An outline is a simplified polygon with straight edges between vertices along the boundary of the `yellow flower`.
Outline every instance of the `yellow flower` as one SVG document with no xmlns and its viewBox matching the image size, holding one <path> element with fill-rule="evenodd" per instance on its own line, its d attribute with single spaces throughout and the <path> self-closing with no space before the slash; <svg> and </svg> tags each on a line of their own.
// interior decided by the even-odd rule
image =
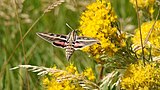
<svg viewBox="0 0 160 90">
<path fill-rule="evenodd" d="M 138 7 L 143 8 L 150 6 L 148 5 L 153 5 L 155 2 L 155 0 L 137 0 L 137 3 Z M 130 1 L 134 6 L 135 8 L 136 6 L 136 0 L 130 0 Z"/>
<path fill-rule="evenodd" d="M 87 68 L 83 73 L 85 77 L 86 76 L 89 80 L 95 80 L 95 77 L 93 72 L 91 68 Z"/>
<path fill-rule="evenodd" d="M 149 7 L 149 12 L 152 16 L 154 12 L 155 11 L 153 7 Z"/>
<path fill-rule="evenodd" d="M 109 1 L 107 0 L 96 0 L 97 2 L 106 3 Z"/>
<path fill-rule="evenodd" d="M 80 85 L 76 84 L 75 84 L 70 80 L 64 80 L 60 82 L 57 82 L 55 78 L 54 80 L 53 77 L 46 86 L 45 86 L 47 90 L 84 90 Z"/>
<path fill-rule="evenodd" d="M 151 89 L 156 90 L 154 89 L 159 90 L 160 88 L 160 68 L 156 65 L 159 65 L 155 62 L 150 63 L 146 63 L 145 67 L 142 61 L 139 61 L 139 62 L 135 64 L 131 64 L 127 69 L 123 77 L 122 76 L 121 85 L 121 89 L 132 90 L 153 90 Z"/>
<path fill-rule="evenodd" d="M 146 12 L 149 12 L 152 19 L 153 15 L 154 9 L 153 7 L 156 1 L 157 0 L 137 0 L 137 4 L 140 9 L 145 10 L 149 10 Z M 136 7 L 136 0 L 130 0 L 130 2 L 134 5 L 132 6 Z M 145 8 L 147 9 L 144 9 Z"/>
<path fill-rule="evenodd" d="M 72 65 L 74 64 L 70 64 L 67 68 L 66 66 L 66 70 L 71 73 L 74 74 L 78 74 L 77 69 L 77 68 Z"/>
<path fill-rule="evenodd" d="M 42 81 L 44 85 L 47 85 L 49 83 L 49 79 L 47 78 L 41 79 L 44 81 Z"/>
<path fill-rule="evenodd" d="M 151 54 L 154 56 L 159 56 L 160 54 L 160 50 L 159 52 L 160 46 L 160 20 L 158 20 L 158 22 L 157 20 L 153 30 L 152 31 L 151 35 L 150 35 L 148 40 L 146 44 L 145 45 L 146 48 L 145 49 L 144 48 L 145 52 L 146 55 L 150 54 L 149 51 L 150 53 L 149 49 L 146 49 L 151 47 L 149 46 L 153 46 L 151 48 Z M 147 36 L 155 21 L 149 21 L 151 22 L 146 22 L 141 25 L 142 35 L 143 44 Z M 136 46 L 140 46 L 140 38 L 139 31 L 137 28 L 135 31 L 135 34 L 133 38 L 132 39 L 134 45 Z M 140 54 L 141 52 L 141 50 L 139 50 L 137 54 Z"/>
<path fill-rule="evenodd" d="M 61 70 L 54 68 L 53 69 L 48 75 L 43 77 L 42 79 L 42 83 L 45 87 L 48 90 L 84 90 L 83 86 L 82 86 L 79 84 L 83 82 L 83 85 L 87 86 L 88 83 L 90 85 L 94 83 L 90 81 L 88 80 L 94 80 L 95 78 L 93 72 L 91 68 L 87 69 L 83 72 L 82 73 L 78 73 L 77 68 L 72 65 L 74 64 L 70 64 L 70 65 L 66 67 L 66 70 Z M 95 83 L 93 86 L 93 88 L 89 87 L 92 89 L 95 89 L 95 86 L 94 85 L 96 85 Z"/>
<path fill-rule="evenodd" d="M 110 3 L 104 3 L 103 0 L 102 1 L 102 3 L 100 0 L 96 0 L 98 1 L 87 6 L 87 10 L 86 11 L 82 13 L 81 17 L 79 30 L 80 30 L 82 36 L 86 36 L 95 38 L 99 40 L 100 42 L 100 44 L 96 44 L 89 47 L 84 48 L 84 51 L 91 53 L 97 60 L 98 61 L 102 55 L 112 56 L 113 55 L 120 49 L 125 46 L 123 39 L 125 35 L 118 35 L 117 33 L 118 31 L 116 23 L 117 21 L 117 17 L 114 12 L 112 8 Z"/>
</svg>

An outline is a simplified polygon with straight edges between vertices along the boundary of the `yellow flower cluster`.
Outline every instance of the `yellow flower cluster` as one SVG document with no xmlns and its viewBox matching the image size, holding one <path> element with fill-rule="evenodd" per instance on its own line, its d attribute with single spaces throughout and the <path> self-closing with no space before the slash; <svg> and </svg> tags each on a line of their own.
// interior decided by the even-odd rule
<svg viewBox="0 0 160 90">
<path fill-rule="evenodd" d="M 144 9 L 145 8 L 149 9 L 150 14 L 152 15 L 154 11 L 153 6 L 154 5 L 156 0 L 137 0 L 137 4 L 139 8 Z M 130 0 L 130 2 L 134 5 L 132 6 L 136 7 L 136 0 Z"/>
<path fill-rule="evenodd" d="M 77 68 L 73 66 L 75 65 L 71 64 L 67 67 L 66 66 L 66 70 L 71 73 L 74 74 L 78 74 Z"/>
<path fill-rule="evenodd" d="M 152 29 L 151 35 L 150 35 L 148 40 L 146 44 L 145 45 L 146 48 L 144 50 L 145 50 L 146 54 L 150 54 L 148 53 L 150 52 L 147 48 L 151 48 L 149 47 L 152 46 L 151 50 L 151 54 L 154 56 L 159 56 L 160 54 L 160 20 L 159 20 L 157 21 L 156 22 L 156 23 L 153 30 Z M 146 22 L 141 25 L 142 35 L 143 44 L 147 36 L 155 21 L 149 21 L 151 22 Z M 132 39 L 134 45 L 136 46 L 140 46 L 140 38 L 139 31 L 137 28 L 135 31 L 135 34 L 133 38 Z M 141 50 L 139 50 L 138 49 L 137 54 L 140 54 L 141 52 Z"/>
<path fill-rule="evenodd" d="M 54 80 L 53 77 L 50 81 L 49 78 L 48 79 L 47 77 L 43 79 L 43 83 L 46 87 L 47 90 L 83 90 L 83 88 L 82 88 L 78 85 L 71 84 L 71 81 L 69 80 L 64 80 L 60 82 L 57 82 L 55 78 Z"/>
<path fill-rule="evenodd" d="M 87 68 L 83 73 L 85 77 L 86 76 L 88 79 L 89 80 L 95 80 L 95 77 L 93 72 L 91 68 Z"/>
<path fill-rule="evenodd" d="M 143 8 L 150 6 L 148 5 L 153 5 L 155 2 L 155 0 L 137 0 L 138 7 Z M 136 6 L 136 0 L 130 0 L 130 1 L 134 6 L 135 8 Z"/>
<path fill-rule="evenodd" d="M 94 80 L 95 78 L 95 77 L 91 68 L 86 69 L 85 71 L 80 74 L 79 72 L 78 74 L 77 68 L 72 65 L 74 64 L 70 64 L 68 67 L 67 66 L 65 71 L 61 70 L 58 71 L 58 70 L 53 74 L 50 73 L 47 78 L 47 76 L 46 76 L 42 78 L 42 82 L 44 86 L 45 84 L 46 89 L 49 90 L 84 90 L 84 89 L 79 83 L 80 80 L 81 82 L 85 79 L 85 81 L 88 80 L 84 78 L 89 78 L 87 79 L 90 80 Z"/>
<path fill-rule="evenodd" d="M 125 36 L 124 34 L 118 35 L 117 33 L 118 31 L 116 23 L 117 19 L 117 17 L 114 12 L 112 8 L 110 3 L 106 3 L 99 1 L 96 2 L 91 4 L 87 6 L 87 10 L 84 12 L 82 14 L 80 18 L 80 25 L 79 29 L 81 33 L 82 36 L 86 36 L 95 38 L 99 40 L 100 42 L 100 44 L 96 44 L 89 47 L 84 48 L 84 51 L 86 51 L 92 54 L 97 60 L 103 55 L 107 55 L 111 56 L 119 50 L 120 48 L 125 46 L 125 41 L 124 43 L 123 39 Z"/>
<path fill-rule="evenodd" d="M 139 61 L 139 62 L 135 64 L 131 64 L 126 71 L 123 77 L 122 76 L 121 85 L 121 89 L 132 90 L 159 90 L 160 88 L 160 67 L 157 66 L 159 65 L 155 62 L 150 63 L 146 63 L 145 67 L 142 61 Z"/>
</svg>

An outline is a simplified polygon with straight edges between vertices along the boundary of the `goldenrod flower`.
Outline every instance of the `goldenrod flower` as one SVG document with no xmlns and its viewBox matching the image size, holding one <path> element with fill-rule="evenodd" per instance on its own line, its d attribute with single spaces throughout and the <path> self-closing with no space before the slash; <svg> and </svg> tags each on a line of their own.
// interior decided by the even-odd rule
<svg viewBox="0 0 160 90">
<path fill-rule="evenodd" d="M 79 30 L 80 30 L 82 36 L 87 36 L 97 38 L 100 42 L 100 44 L 96 44 L 89 47 L 84 48 L 84 51 L 86 51 L 90 53 L 98 60 L 102 55 L 106 55 L 111 56 L 115 54 L 120 48 L 125 46 L 125 44 L 123 40 L 124 36 L 125 35 L 119 35 L 117 34 L 118 30 L 116 25 L 117 19 L 117 17 L 114 12 L 112 8 L 110 3 L 106 3 L 102 2 L 98 0 L 96 0 L 98 1 L 87 6 L 87 10 L 86 11 L 82 13 L 81 17 Z M 107 6 L 105 5 L 107 4 Z"/>
<path fill-rule="evenodd" d="M 155 21 L 146 22 L 141 25 L 142 35 L 142 39 L 144 44 L 145 44 L 145 48 L 144 49 L 146 53 L 144 53 L 148 55 L 150 51 L 146 48 L 150 48 L 151 46 L 151 54 L 154 56 L 159 56 L 160 54 L 160 49 L 159 51 L 160 47 L 160 20 L 159 20 L 157 21 L 156 22 L 156 23 L 153 30 L 152 29 L 151 35 L 150 35 L 148 40 L 147 43 L 145 43 L 144 42 L 147 36 Z M 136 46 L 140 46 L 140 38 L 139 31 L 137 28 L 135 31 L 135 34 L 133 38 L 132 39 L 134 45 Z M 137 54 L 140 54 L 141 53 L 141 49 L 140 51 L 139 49 Z"/>
<path fill-rule="evenodd" d="M 75 65 L 71 64 L 67 67 L 66 66 L 66 70 L 71 73 L 74 74 L 78 74 L 77 68 L 73 66 Z"/>
<path fill-rule="evenodd" d="M 46 87 L 47 90 L 84 90 L 82 87 L 77 84 L 75 84 L 70 80 L 64 80 L 60 82 L 57 82 L 56 79 L 51 78 L 51 80 L 48 80 L 48 83 L 43 83 Z M 46 78 L 42 81 L 45 82 L 44 80 L 49 78 Z"/>
<path fill-rule="evenodd" d="M 89 80 L 95 80 L 95 77 L 93 72 L 91 68 L 87 68 L 83 73 L 85 77 L 86 76 Z"/>
<path fill-rule="evenodd" d="M 137 3 L 138 7 L 143 8 L 150 6 L 148 5 L 153 5 L 155 2 L 155 0 L 137 0 Z M 130 0 L 130 1 L 134 6 L 135 8 L 136 6 L 136 0 Z"/>
<path fill-rule="evenodd" d="M 139 61 L 139 62 L 135 64 L 131 64 L 127 69 L 123 77 L 122 76 L 121 85 L 121 89 L 130 90 L 159 90 L 160 88 L 160 67 L 158 67 L 158 64 L 154 62 L 150 63 L 146 63 L 145 67 L 142 61 Z"/>
<path fill-rule="evenodd" d="M 89 87 L 92 89 L 93 89 L 97 86 L 95 86 L 96 84 L 92 84 L 94 83 L 88 80 L 94 80 L 95 78 L 93 72 L 91 68 L 86 69 L 84 72 L 80 73 L 78 73 L 77 68 L 72 65 L 74 64 L 70 64 L 70 65 L 66 67 L 66 70 L 59 70 L 57 69 L 48 74 L 48 77 L 46 76 L 42 78 L 42 82 L 44 86 L 45 84 L 46 89 L 49 90 L 84 90 L 83 86 L 81 84 L 85 85 L 86 88 L 88 83 L 90 85 L 92 86 L 93 85 L 93 88 Z"/>
<path fill-rule="evenodd" d="M 137 6 L 141 9 L 143 10 L 145 7 L 146 11 L 147 9 L 148 11 L 151 15 L 152 16 L 154 11 L 153 7 L 156 1 L 157 0 L 137 0 Z M 134 5 L 132 6 L 136 7 L 136 0 L 130 0 L 130 2 Z"/>
</svg>

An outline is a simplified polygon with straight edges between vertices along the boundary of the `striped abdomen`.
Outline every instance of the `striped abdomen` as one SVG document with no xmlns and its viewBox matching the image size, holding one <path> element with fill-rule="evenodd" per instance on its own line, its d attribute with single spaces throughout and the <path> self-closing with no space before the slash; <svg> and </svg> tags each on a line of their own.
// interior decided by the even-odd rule
<svg viewBox="0 0 160 90">
<path fill-rule="evenodd" d="M 67 60 L 69 60 L 73 53 L 75 49 L 74 48 L 72 44 L 67 44 L 66 48 L 65 46 L 66 52 L 66 56 Z"/>
</svg>

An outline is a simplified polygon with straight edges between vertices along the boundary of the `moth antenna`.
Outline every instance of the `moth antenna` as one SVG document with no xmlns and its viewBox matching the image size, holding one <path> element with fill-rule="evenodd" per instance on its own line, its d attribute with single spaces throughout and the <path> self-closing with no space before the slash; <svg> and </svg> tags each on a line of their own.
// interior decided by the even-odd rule
<svg viewBox="0 0 160 90">
<path fill-rule="evenodd" d="M 75 30 L 67 23 L 66 22 L 66 26 L 70 28 L 71 30 Z"/>
</svg>

